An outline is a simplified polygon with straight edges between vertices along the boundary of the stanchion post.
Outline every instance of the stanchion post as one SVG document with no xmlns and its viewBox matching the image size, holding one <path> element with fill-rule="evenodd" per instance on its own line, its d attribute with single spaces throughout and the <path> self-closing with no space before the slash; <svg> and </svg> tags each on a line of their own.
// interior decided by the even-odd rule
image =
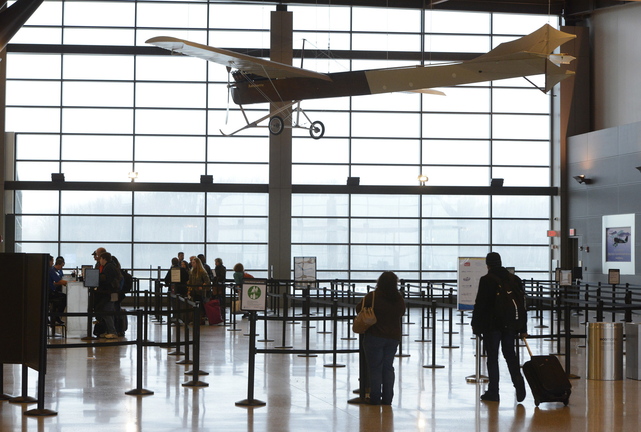
<svg viewBox="0 0 641 432">
<path fill-rule="evenodd" d="M 444 368 L 444 365 L 436 365 L 436 303 L 432 301 L 432 360 L 432 364 L 422 366 L 425 368 L 430 368 L 434 369 L 439 368 Z"/>
<path fill-rule="evenodd" d="M 136 311 L 137 331 L 136 345 L 137 351 L 137 365 L 136 369 L 137 379 L 137 385 L 135 389 L 125 392 L 125 394 L 130 395 L 145 396 L 154 394 L 154 392 L 143 388 L 143 340 L 142 335 L 143 331 L 143 311 L 139 310 Z"/>
<path fill-rule="evenodd" d="M 256 340 L 256 311 L 250 311 L 250 328 L 248 369 L 248 380 L 247 399 L 242 400 L 235 403 L 236 406 L 249 407 L 257 407 L 264 406 L 267 404 L 262 401 L 254 399 L 254 387 L 255 365 L 255 360 L 256 348 L 255 344 Z"/>
<path fill-rule="evenodd" d="M 183 387 L 206 387 L 210 384 L 199 380 L 199 375 L 208 375 L 207 372 L 200 370 L 199 366 L 200 350 L 200 325 L 201 313 L 200 302 L 196 302 L 194 306 L 194 317 L 193 340 L 192 348 L 193 354 L 193 369 L 184 373 L 193 376 L 193 380 L 192 380 L 182 384 Z"/>
<path fill-rule="evenodd" d="M 344 367 L 347 365 L 337 363 L 338 335 L 338 328 L 337 330 L 338 322 L 338 300 L 334 299 L 332 305 L 333 329 L 333 362 L 330 364 L 325 364 L 324 367 L 335 367 L 339 368 Z"/>
</svg>

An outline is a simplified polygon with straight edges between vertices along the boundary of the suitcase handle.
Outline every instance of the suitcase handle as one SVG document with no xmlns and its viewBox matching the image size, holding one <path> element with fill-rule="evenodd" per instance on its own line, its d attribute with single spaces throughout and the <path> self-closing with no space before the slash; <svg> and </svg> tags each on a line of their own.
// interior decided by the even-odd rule
<svg viewBox="0 0 641 432">
<path fill-rule="evenodd" d="M 529 345 L 527 341 L 526 337 L 522 337 L 522 339 L 524 342 L 527 349 L 529 353 L 530 357 L 533 357 L 533 355 Z"/>
</svg>

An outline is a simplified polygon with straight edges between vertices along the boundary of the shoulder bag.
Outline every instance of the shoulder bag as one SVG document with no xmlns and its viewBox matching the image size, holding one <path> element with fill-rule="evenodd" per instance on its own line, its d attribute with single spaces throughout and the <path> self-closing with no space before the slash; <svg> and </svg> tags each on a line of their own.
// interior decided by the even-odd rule
<svg viewBox="0 0 641 432">
<path fill-rule="evenodd" d="M 373 293 L 372 298 L 372 303 L 371 307 L 365 307 L 365 297 L 363 297 L 361 305 L 361 310 L 357 315 L 354 320 L 352 329 L 356 333 L 360 334 L 365 333 L 368 328 L 377 322 L 376 317 L 374 313 L 374 305 L 375 293 Z"/>
</svg>

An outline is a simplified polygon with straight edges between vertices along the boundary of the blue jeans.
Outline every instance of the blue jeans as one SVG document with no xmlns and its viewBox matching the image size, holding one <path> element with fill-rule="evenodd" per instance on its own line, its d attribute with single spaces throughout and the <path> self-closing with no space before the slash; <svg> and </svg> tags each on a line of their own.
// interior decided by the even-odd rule
<svg viewBox="0 0 641 432">
<path fill-rule="evenodd" d="M 370 403 L 375 404 L 391 404 L 394 393 L 394 388 L 395 374 L 393 364 L 395 354 L 399 345 L 399 341 L 394 339 L 382 338 L 370 335 L 365 333 L 363 341 L 369 371 L 370 391 Z"/>
<path fill-rule="evenodd" d="M 499 351 L 499 347 L 501 348 L 504 359 L 505 358 L 513 384 L 517 387 L 523 383 L 523 378 L 520 371 L 520 367 L 515 352 L 515 334 L 495 330 L 483 333 L 483 337 L 487 356 L 488 381 L 488 392 L 494 394 L 499 394 L 499 366 L 498 361 Z"/>
</svg>

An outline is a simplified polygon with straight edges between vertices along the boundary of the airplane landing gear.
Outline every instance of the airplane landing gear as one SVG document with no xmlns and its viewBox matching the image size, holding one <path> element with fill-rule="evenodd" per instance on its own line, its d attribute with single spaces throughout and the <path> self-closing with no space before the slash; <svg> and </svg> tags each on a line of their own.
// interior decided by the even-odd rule
<svg viewBox="0 0 641 432">
<path fill-rule="evenodd" d="M 323 123 L 319 121 L 314 121 L 311 125 L 310 130 L 309 128 L 310 135 L 312 138 L 317 140 L 323 137 L 323 136 L 325 132 L 325 128 Z"/>
</svg>

